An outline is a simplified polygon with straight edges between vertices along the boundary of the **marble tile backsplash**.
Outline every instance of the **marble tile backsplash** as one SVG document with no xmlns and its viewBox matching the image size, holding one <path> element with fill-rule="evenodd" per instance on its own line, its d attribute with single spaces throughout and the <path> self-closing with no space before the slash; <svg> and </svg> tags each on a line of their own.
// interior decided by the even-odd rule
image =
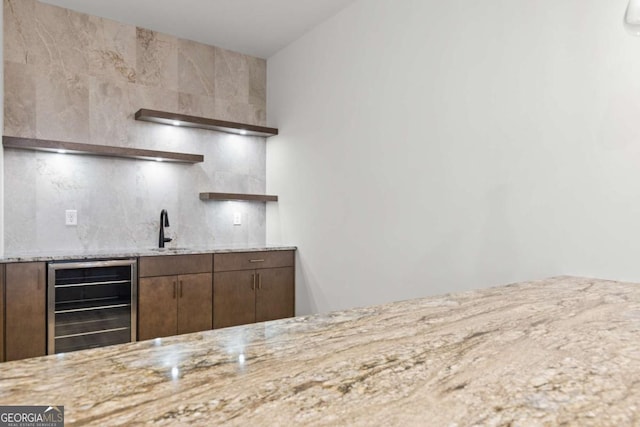
<svg viewBox="0 0 640 427">
<path fill-rule="evenodd" d="M 176 246 L 197 246 L 233 244 L 263 244 L 265 239 L 265 205 L 260 203 L 238 202 L 202 202 L 198 198 L 199 191 L 265 193 L 265 139 L 237 136 L 195 129 L 178 128 L 135 121 L 133 115 L 140 108 L 156 109 L 260 125 L 266 124 L 266 64 L 264 60 L 53 6 L 33 0 L 4 0 L 5 135 L 203 154 L 205 163 L 189 165 L 33 152 L 7 149 L 4 158 L 5 198 L 5 250 L 6 254 L 38 251 L 128 249 L 156 246 L 160 209 L 168 209 L 171 221 L 168 233 Z M 64 226 L 64 212 L 68 209 L 78 209 L 78 227 Z M 243 226 L 232 226 L 233 212 L 242 212 Z"/>
</svg>

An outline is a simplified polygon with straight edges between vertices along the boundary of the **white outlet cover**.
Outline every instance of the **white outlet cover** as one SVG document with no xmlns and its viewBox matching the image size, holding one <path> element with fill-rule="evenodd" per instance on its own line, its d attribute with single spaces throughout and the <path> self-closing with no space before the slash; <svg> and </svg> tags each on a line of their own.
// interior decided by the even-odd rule
<svg viewBox="0 0 640 427">
<path fill-rule="evenodd" d="M 237 212 L 235 212 L 233 218 L 233 225 L 234 225 L 238 226 L 242 224 L 242 217 L 241 213 Z"/>
<path fill-rule="evenodd" d="M 77 224 L 77 210 L 66 210 L 65 213 L 65 225 L 72 226 L 76 226 Z"/>
</svg>

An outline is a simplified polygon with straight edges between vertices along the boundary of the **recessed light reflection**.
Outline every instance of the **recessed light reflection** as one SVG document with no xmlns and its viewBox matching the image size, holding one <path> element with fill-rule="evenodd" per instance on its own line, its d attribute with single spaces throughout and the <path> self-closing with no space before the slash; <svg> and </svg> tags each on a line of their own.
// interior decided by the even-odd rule
<svg viewBox="0 0 640 427">
<path fill-rule="evenodd" d="M 244 365 L 245 361 L 245 356 L 244 354 L 240 354 L 238 358 L 238 361 L 240 365 Z"/>
<path fill-rule="evenodd" d="M 65 154 L 68 152 L 65 150 L 61 149 L 56 151 L 60 154 Z"/>
<path fill-rule="evenodd" d="M 163 162 L 163 159 L 159 158 L 156 158 L 155 161 L 158 162 Z"/>
<path fill-rule="evenodd" d="M 177 380 L 179 377 L 179 372 L 180 374 L 178 367 L 173 366 L 171 370 L 171 376 L 173 380 Z"/>
<path fill-rule="evenodd" d="M 246 135 L 247 133 L 247 131 L 243 129 L 241 129 L 240 132 L 241 135 Z"/>
<path fill-rule="evenodd" d="M 156 346 L 160 346 L 162 343 L 162 339 L 160 338 L 155 338 L 154 341 L 154 345 Z"/>
<path fill-rule="evenodd" d="M 182 123 L 178 121 L 174 121 L 171 123 L 175 126 L 180 126 L 181 124 Z"/>
</svg>

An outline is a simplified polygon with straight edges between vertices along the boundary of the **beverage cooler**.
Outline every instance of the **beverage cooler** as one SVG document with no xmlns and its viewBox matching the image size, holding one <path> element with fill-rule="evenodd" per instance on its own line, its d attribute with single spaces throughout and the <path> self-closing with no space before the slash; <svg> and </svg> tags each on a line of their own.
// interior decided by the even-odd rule
<svg viewBox="0 0 640 427">
<path fill-rule="evenodd" d="M 137 264 L 135 259 L 123 259 L 121 260 L 52 262 L 48 264 L 48 341 L 47 350 L 48 354 L 60 353 L 136 341 Z"/>
</svg>

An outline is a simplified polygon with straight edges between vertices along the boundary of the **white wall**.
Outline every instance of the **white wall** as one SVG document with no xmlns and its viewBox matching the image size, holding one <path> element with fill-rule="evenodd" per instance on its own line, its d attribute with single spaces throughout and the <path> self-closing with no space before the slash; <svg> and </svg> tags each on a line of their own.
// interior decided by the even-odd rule
<svg viewBox="0 0 640 427">
<path fill-rule="evenodd" d="M 324 311 L 564 274 L 589 275 L 640 281 L 640 39 L 625 34 L 621 23 L 627 0 L 482 0 L 360 0 L 268 60 L 268 122 L 279 127 L 281 134 L 267 142 L 267 192 L 280 195 L 280 202 L 267 208 L 267 241 L 298 244 L 298 313 Z"/>
</svg>

